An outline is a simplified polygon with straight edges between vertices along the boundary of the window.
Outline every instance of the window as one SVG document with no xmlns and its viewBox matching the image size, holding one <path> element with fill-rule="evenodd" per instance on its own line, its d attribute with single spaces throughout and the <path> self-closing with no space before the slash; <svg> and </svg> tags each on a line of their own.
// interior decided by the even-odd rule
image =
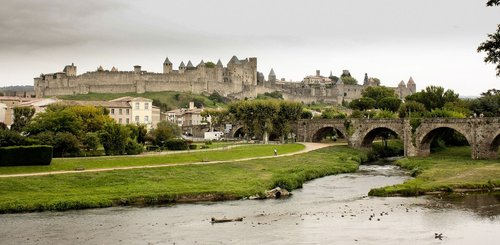
<svg viewBox="0 0 500 245">
<path fill-rule="evenodd" d="M 136 102 L 135 105 L 135 109 L 139 109 L 140 107 L 138 102 Z"/>
<path fill-rule="evenodd" d="M 119 124 L 122 124 L 122 118 L 119 118 Z"/>
<path fill-rule="evenodd" d="M 122 109 L 119 109 L 119 115 L 122 115 Z"/>
<path fill-rule="evenodd" d="M 149 122 L 149 117 L 148 116 L 144 116 L 144 120 L 146 123 Z"/>
<path fill-rule="evenodd" d="M 135 116 L 135 122 L 137 122 L 138 124 L 139 120 L 139 116 Z"/>
<path fill-rule="evenodd" d="M 130 111 L 130 109 L 126 109 L 126 115 L 129 115 Z"/>
<path fill-rule="evenodd" d="M 144 105 L 144 109 L 147 110 L 149 110 L 149 103 L 146 102 Z"/>
<path fill-rule="evenodd" d="M 126 118 L 126 124 L 129 124 L 130 122 L 129 118 Z"/>
<path fill-rule="evenodd" d="M 115 109 L 111 109 L 111 114 L 114 115 L 115 113 Z"/>
</svg>

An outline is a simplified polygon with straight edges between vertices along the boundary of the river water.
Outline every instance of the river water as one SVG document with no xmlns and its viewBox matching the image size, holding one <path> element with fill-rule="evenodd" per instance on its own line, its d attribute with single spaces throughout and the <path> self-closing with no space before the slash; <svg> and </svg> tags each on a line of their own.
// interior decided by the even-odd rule
<svg viewBox="0 0 500 245">
<path fill-rule="evenodd" d="M 125 207 L 59 212 L 50 212 L 0 215 L 0 244 L 500 244 L 500 197 L 492 195 L 469 195 L 451 198 L 445 200 L 434 197 L 403 198 L 397 197 L 386 198 L 370 197 L 365 196 L 371 188 L 401 183 L 408 178 L 402 171 L 393 166 L 363 165 L 357 173 L 325 177 L 306 183 L 302 189 L 293 191 L 293 195 L 285 199 L 261 200 L 245 200 L 210 203 L 187 204 L 153 207 Z M 244 217 L 243 222 L 235 222 L 210 224 L 211 217 Z M 442 240 L 435 238 L 435 233 L 442 233 Z"/>
</svg>

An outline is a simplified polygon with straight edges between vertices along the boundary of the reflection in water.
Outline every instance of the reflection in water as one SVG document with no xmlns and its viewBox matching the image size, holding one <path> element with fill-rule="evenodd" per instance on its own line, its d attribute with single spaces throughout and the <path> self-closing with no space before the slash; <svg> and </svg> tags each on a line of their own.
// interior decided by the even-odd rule
<svg viewBox="0 0 500 245">
<path fill-rule="evenodd" d="M 137 208 L 133 207 L 84 210 L 79 211 L 0 215 L 0 244 L 192 244 L 407 244 L 494 244 L 500 240 L 500 215 L 498 211 L 498 196 L 475 199 L 474 195 L 469 195 L 462 201 L 435 201 L 435 197 L 401 198 L 378 198 L 365 196 L 371 188 L 400 183 L 407 179 L 395 166 L 361 166 L 359 173 L 325 177 L 305 184 L 303 189 L 295 190 L 291 198 L 275 200 L 247 200 L 211 203 L 188 204 L 160 207 Z M 210 224 L 211 217 L 245 217 L 242 222 Z M 478 207 L 470 206 L 464 211 L 459 202 L 475 203 Z M 434 239 L 434 233 L 443 233 L 443 240 Z M 469 210 L 488 210 L 477 215 Z M 451 203 L 446 207 L 438 203 Z"/>
</svg>

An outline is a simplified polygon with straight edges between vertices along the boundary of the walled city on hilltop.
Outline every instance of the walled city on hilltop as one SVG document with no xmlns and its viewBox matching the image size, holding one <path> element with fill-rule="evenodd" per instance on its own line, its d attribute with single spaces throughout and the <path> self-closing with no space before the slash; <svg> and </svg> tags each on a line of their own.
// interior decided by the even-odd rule
<svg viewBox="0 0 500 245">
<path fill-rule="evenodd" d="M 283 79 L 278 79 L 272 68 L 266 81 L 264 74 L 257 71 L 257 58 L 253 57 L 240 60 L 234 55 L 225 67 L 220 60 L 216 63 L 201 61 L 196 67 L 189 60 L 186 64 L 182 61 L 177 70 L 173 70 L 173 64 L 167 57 L 163 63 L 163 73 L 146 72 L 138 65 L 134 66 L 134 71 L 120 71 L 114 67 L 110 70 L 104 70 L 101 65 L 97 70 L 77 75 L 77 67 L 73 64 L 65 66 L 62 72 L 42 74 L 34 79 L 34 84 L 36 97 L 97 93 L 119 93 L 134 92 L 138 93 L 166 91 L 190 92 L 199 94 L 217 92 L 222 95 L 239 99 L 245 98 L 254 98 L 259 94 L 278 91 L 287 99 L 306 103 L 321 102 L 341 104 L 361 97 L 361 93 L 367 86 L 380 86 L 380 84 L 366 74 L 363 83 L 359 85 L 344 84 L 342 77 L 351 75 L 348 70 L 344 70 L 341 77 L 329 76 L 330 77 L 321 76 L 319 69 L 315 75 L 307 76 L 300 82 L 290 82 Z M 407 83 L 401 81 L 398 86 L 393 88 L 401 100 L 408 95 L 416 92 L 416 85 L 411 76 Z"/>
</svg>

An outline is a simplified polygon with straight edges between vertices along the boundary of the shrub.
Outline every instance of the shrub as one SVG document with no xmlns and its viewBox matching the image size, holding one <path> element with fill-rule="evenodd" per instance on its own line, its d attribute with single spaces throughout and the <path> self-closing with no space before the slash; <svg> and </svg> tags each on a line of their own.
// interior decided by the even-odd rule
<svg viewBox="0 0 500 245">
<path fill-rule="evenodd" d="M 20 146 L 0 147 L 0 166 L 19 166 L 42 165 L 49 165 L 52 159 L 53 150 L 52 146 L 42 145 L 35 145 L 33 146 Z"/>
<path fill-rule="evenodd" d="M 182 139 L 170 139 L 165 142 L 165 144 L 168 150 L 187 150 L 189 146 L 188 142 Z"/>
<path fill-rule="evenodd" d="M 150 145 L 146 147 L 146 150 L 149 151 L 156 151 L 160 150 L 160 147 L 158 146 L 152 145 Z"/>
<path fill-rule="evenodd" d="M 144 148 L 142 144 L 137 143 L 136 141 L 129 138 L 127 139 L 127 143 L 125 147 L 125 151 L 127 155 L 137 155 L 143 152 Z"/>
<path fill-rule="evenodd" d="M 205 145 L 212 145 L 212 141 L 210 140 L 206 141 L 205 140 Z"/>
<path fill-rule="evenodd" d="M 193 150 L 197 149 L 197 145 L 193 144 L 190 144 L 189 147 L 189 149 Z"/>
</svg>

